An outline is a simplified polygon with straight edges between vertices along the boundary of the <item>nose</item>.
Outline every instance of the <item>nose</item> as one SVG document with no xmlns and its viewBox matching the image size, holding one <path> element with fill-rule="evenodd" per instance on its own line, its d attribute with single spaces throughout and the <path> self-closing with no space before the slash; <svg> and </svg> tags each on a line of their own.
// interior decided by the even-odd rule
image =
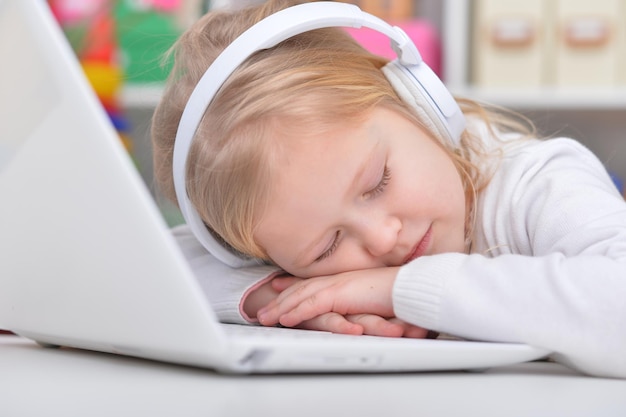
<svg viewBox="0 0 626 417">
<path fill-rule="evenodd" d="M 373 256 L 377 257 L 382 256 L 392 251 L 396 246 L 399 233 L 402 227 L 402 223 L 397 217 L 388 215 L 379 215 L 373 218 L 371 217 L 364 219 L 362 226 L 362 242 L 369 253 Z"/>
</svg>

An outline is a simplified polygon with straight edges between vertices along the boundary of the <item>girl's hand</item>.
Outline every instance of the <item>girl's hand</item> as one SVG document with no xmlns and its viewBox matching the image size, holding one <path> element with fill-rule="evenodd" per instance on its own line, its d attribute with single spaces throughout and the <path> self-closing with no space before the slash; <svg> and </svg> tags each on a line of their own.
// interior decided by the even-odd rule
<svg viewBox="0 0 626 417">
<path fill-rule="evenodd" d="M 326 331 L 335 333 L 359 335 L 364 334 L 368 335 L 392 337 L 408 337 L 421 338 L 425 336 L 425 330 L 405 323 L 395 318 L 386 319 L 372 314 L 358 314 L 343 316 L 336 313 L 326 313 L 309 320 L 304 321 L 295 327 L 311 330 Z M 303 279 L 285 275 L 277 278 L 273 278 L 248 294 L 243 303 L 244 311 L 249 318 L 256 319 L 258 310 L 276 299 L 281 292 Z M 270 326 L 277 324 L 276 322 L 266 324 Z"/>
<path fill-rule="evenodd" d="M 424 329 L 404 322 L 396 318 L 385 318 L 371 314 L 358 314 L 342 316 L 336 313 L 325 313 L 310 320 L 304 321 L 295 327 L 303 329 L 325 331 L 336 333 L 354 335 L 365 335 L 389 337 L 425 338 L 432 337 L 432 333 Z"/>
<path fill-rule="evenodd" d="M 294 327 L 304 321 L 312 319 L 325 313 L 336 313 L 342 316 L 365 313 L 377 315 L 381 317 L 394 317 L 392 302 L 392 287 L 399 268 L 381 268 L 365 270 L 351 271 L 334 275 L 311 278 L 294 283 L 291 277 L 282 282 L 289 288 L 281 288 L 281 279 L 276 279 L 272 287 L 282 291 L 275 300 L 271 301 L 267 306 L 259 310 L 257 317 L 262 324 L 269 325 L 279 323 L 287 327 Z"/>
<path fill-rule="evenodd" d="M 257 317 L 262 325 L 272 326 L 279 323 L 285 326 L 329 331 L 348 334 L 365 334 L 398 337 L 426 337 L 427 331 L 394 318 L 391 295 L 393 284 L 398 268 L 382 268 L 348 272 L 331 276 L 319 277 L 303 280 L 293 277 L 277 278 L 272 281 L 272 288 L 281 294 L 258 312 Z"/>
</svg>

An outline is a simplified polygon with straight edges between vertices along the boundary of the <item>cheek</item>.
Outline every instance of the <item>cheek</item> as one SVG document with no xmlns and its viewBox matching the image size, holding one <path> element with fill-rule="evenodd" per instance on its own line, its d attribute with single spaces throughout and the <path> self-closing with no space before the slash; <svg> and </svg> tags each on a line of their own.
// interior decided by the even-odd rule
<svg viewBox="0 0 626 417">
<path fill-rule="evenodd" d="M 465 193 L 461 178 L 454 166 L 452 166 L 447 176 L 442 176 L 437 188 L 439 190 L 441 202 L 438 208 L 442 213 L 442 215 L 447 215 L 453 222 L 464 224 L 466 207 L 465 200 Z"/>
<path fill-rule="evenodd" d="M 449 198 L 454 185 L 456 184 L 454 177 L 446 170 L 441 170 L 441 166 L 432 167 L 423 165 L 419 167 L 416 163 L 413 167 L 409 167 L 401 176 L 397 193 L 407 199 L 410 199 L 423 204 L 430 202 L 435 202 L 442 198 Z"/>
<path fill-rule="evenodd" d="M 445 217 L 464 220 L 465 216 L 465 194 L 461 178 L 454 164 L 449 157 L 441 152 L 431 154 L 432 158 L 419 158 L 414 161 L 405 160 L 404 169 L 400 172 L 398 185 L 394 190 L 395 198 L 409 206 L 415 214 L 422 214 L 428 216 Z"/>
</svg>

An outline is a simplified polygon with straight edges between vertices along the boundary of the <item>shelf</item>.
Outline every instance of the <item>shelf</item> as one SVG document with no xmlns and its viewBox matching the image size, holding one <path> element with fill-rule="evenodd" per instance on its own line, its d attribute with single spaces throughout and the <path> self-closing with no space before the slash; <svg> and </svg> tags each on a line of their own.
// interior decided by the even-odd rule
<svg viewBox="0 0 626 417">
<path fill-rule="evenodd" d="M 472 0 L 445 0 L 442 5 L 441 21 L 444 59 L 444 80 L 453 93 L 459 96 L 518 110 L 552 110 L 575 111 L 626 110 L 626 86 L 590 88 L 567 88 L 547 87 L 532 89 L 503 88 L 499 89 L 477 87 L 468 83 L 468 63 L 470 59 L 469 33 Z M 162 95 L 163 89 L 162 84 L 143 85 L 139 84 L 130 84 L 123 89 L 121 96 L 122 103 L 129 109 L 150 109 L 156 107 Z M 428 0 L 434 2 L 439 0 Z"/>
<path fill-rule="evenodd" d="M 155 83 L 153 84 L 129 84 L 123 87 L 120 98 L 123 106 L 128 109 L 152 109 L 156 107 L 163 93 L 163 85 L 159 83 Z"/>
<path fill-rule="evenodd" d="M 490 89 L 475 87 L 452 87 L 452 91 L 455 95 L 479 101 L 522 110 L 528 109 L 585 110 L 626 110 L 626 87 L 612 88 L 587 88 L 573 89 L 551 88 L 546 87 L 539 89 Z M 155 108 L 163 94 L 163 86 L 159 84 L 150 84 L 146 85 L 128 85 L 122 89 L 121 100 L 125 108 L 136 109 L 148 109 Z"/>
<path fill-rule="evenodd" d="M 543 87 L 539 89 L 524 89 L 504 88 L 492 89 L 476 87 L 452 88 L 452 92 L 459 97 L 464 97 L 478 101 L 521 110 L 544 110 L 548 109 L 561 110 L 626 110 L 626 87 L 603 88 L 576 88 L 568 89 L 552 87 Z"/>
<path fill-rule="evenodd" d="M 626 86 L 612 87 L 591 87 L 569 88 L 562 87 L 520 88 L 489 88 L 474 86 L 469 82 L 469 66 L 471 46 L 470 44 L 472 0 L 446 0 L 443 4 L 443 28 L 442 33 L 444 57 L 444 79 L 448 87 L 455 95 L 518 110 L 561 110 L 565 111 L 590 110 L 626 110 Z"/>
</svg>

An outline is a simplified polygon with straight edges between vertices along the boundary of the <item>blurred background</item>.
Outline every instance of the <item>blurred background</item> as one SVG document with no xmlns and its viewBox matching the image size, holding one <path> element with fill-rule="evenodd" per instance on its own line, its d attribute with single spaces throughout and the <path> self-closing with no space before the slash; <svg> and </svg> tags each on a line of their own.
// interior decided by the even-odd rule
<svg viewBox="0 0 626 417">
<path fill-rule="evenodd" d="M 414 40 L 427 63 L 438 73 L 454 94 L 511 108 L 530 117 L 546 136 L 566 135 L 573 137 L 592 149 L 605 164 L 620 189 L 626 176 L 626 0 L 360 0 L 347 1 L 404 29 Z M 152 186 L 152 167 L 149 131 L 150 119 L 160 96 L 171 63 L 163 60 L 163 55 L 181 33 L 201 15 L 211 9 L 243 7 L 263 0 L 47 0 L 79 58 L 85 71 L 146 182 Z M 373 52 L 393 58 L 385 37 L 367 30 L 350 31 L 356 39 Z M 170 225 L 180 221 L 177 211 L 156 196 Z"/>
</svg>

